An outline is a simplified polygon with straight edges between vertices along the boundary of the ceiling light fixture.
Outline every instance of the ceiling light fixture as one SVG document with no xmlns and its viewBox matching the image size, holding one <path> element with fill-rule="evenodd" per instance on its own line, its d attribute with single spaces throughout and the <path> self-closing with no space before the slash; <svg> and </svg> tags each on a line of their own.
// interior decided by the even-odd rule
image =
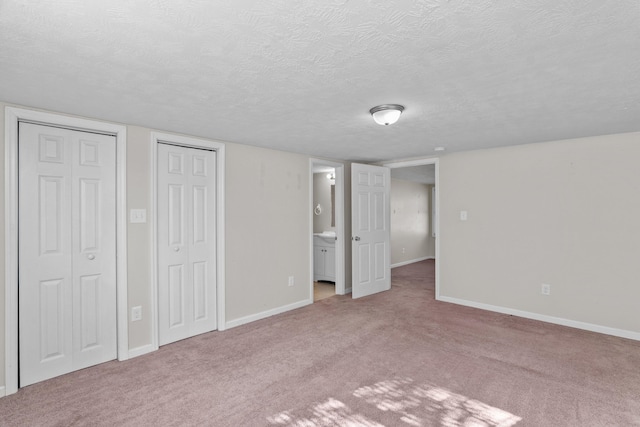
<svg viewBox="0 0 640 427">
<path fill-rule="evenodd" d="M 393 104 L 384 104 L 371 108 L 370 112 L 375 122 L 381 125 L 388 125 L 393 124 L 398 121 L 399 118 L 404 109 L 403 105 Z"/>
</svg>

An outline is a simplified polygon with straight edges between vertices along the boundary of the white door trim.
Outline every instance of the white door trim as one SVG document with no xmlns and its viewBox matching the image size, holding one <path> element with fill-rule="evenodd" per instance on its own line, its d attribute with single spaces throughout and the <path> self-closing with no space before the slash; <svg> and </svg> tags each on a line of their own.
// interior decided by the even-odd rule
<svg viewBox="0 0 640 427">
<path fill-rule="evenodd" d="M 114 135 L 116 139 L 116 250 L 117 334 L 118 360 L 128 360 L 127 271 L 127 229 L 126 200 L 126 126 L 44 112 L 11 107 L 6 107 L 5 112 L 5 291 L 5 391 L 7 395 L 15 393 L 18 388 L 18 240 L 18 121 L 26 121 L 78 130 Z"/>
<path fill-rule="evenodd" d="M 152 184 L 151 199 L 152 214 L 151 219 L 151 260 L 152 296 L 151 310 L 152 326 L 152 350 L 157 350 L 159 346 L 158 311 L 158 281 L 157 275 L 158 259 L 157 230 L 157 179 L 158 143 L 163 142 L 186 147 L 205 149 L 216 151 L 216 193 L 217 197 L 216 210 L 216 268 L 217 274 L 216 278 L 217 330 L 222 331 L 226 329 L 225 310 L 225 180 L 225 145 L 221 142 L 157 132 L 151 132 L 151 179 Z"/>
<path fill-rule="evenodd" d="M 309 168 L 309 234 L 310 274 L 309 280 L 310 292 L 309 299 L 313 303 L 313 269 L 314 265 L 313 256 L 313 211 L 312 207 L 314 202 L 313 197 L 313 170 L 314 166 L 328 166 L 335 168 L 335 220 L 336 236 L 338 236 L 335 247 L 336 251 L 336 280 L 335 284 L 336 294 L 343 295 L 346 293 L 345 282 L 345 242 L 348 238 L 345 234 L 344 182 L 344 164 L 319 159 L 311 158 Z"/>
<path fill-rule="evenodd" d="M 420 159 L 382 163 L 382 165 L 392 169 L 397 168 L 435 164 L 435 233 L 436 237 L 435 246 L 435 299 L 440 301 L 440 240 L 439 223 L 440 207 L 439 168 L 439 158 L 427 158 L 423 159 Z"/>
</svg>

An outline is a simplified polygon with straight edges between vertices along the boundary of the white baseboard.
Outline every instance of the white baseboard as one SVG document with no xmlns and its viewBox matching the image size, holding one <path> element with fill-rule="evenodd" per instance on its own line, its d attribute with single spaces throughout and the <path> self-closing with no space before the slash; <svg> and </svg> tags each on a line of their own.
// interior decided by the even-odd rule
<svg viewBox="0 0 640 427">
<path fill-rule="evenodd" d="M 146 345 L 142 346 L 132 349 L 129 350 L 129 358 L 133 358 L 147 354 L 155 351 L 158 350 L 158 347 L 151 344 Z"/>
<path fill-rule="evenodd" d="M 229 321 L 226 322 L 226 329 L 228 329 L 243 325 L 248 323 L 266 318 L 275 315 L 306 306 L 313 303 L 313 299 L 306 299 L 295 303 L 283 306 L 251 315 Z"/>
<path fill-rule="evenodd" d="M 225 330 L 245 324 L 289 311 L 295 309 L 300 308 L 313 303 L 313 301 L 309 299 L 298 302 L 273 309 L 252 315 L 225 322 Z M 151 344 L 142 346 L 129 350 L 128 354 L 129 358 L 133 358 L 156 351 L 158 347 Z"/>
<path fill-rule="evenodd" d="M 573 320 L 561 318 L 530 312 L 482 303 L 444 296 L 440 296 L 437 300 L 451 303 L 506 314 L 566 326 L 589 331 L 630 339 L 640 341 L 640 333 L 632 331 L 625 330 Z"/>
<path fill-rule="evenodd" d="M 5 387 L 6 386 L 0 386 L 0 398 L 4 397 L 6 396 Z"/>
<path fill-rule="evenodd" d="M 390 265 L 392 269 L 398 267 L 411 264 L 414 263 L 430 259 L 435 259 L 435 256 L 429 256 L 416 259 L 401 262 Z"/>
</svg>

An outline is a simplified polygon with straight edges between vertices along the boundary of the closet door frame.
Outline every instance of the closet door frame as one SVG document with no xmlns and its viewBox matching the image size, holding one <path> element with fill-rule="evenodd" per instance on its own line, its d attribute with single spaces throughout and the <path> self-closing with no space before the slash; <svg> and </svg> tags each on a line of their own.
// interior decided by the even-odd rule
<svg viewBox="0 0 640 427">
<path fill-rule="evenodd" d="M 10 395 L 18 391 L 19 338 L 18 333 L 18 210 L 18 122 L 27 122 L 82 131 L 106 134 L 114 136 L 116 140 L 116 252 L 117 356 L 120 361 L 129 359 L 128 342 L 127 292 L 127 226 L 126 203 L 126 126 L 63 115 L 14 107 L 5 107 L 5 210 L 4 214 L 5 238 L 4 258 L 5 262 L 5 389 L 3 394 Z"/>
<path fill-rule="evenodd" d="M 158 143 L 164 143 L 191 148 L 210 150 L 216 152 L 216 182 L 215 186 L 216 196 L 216 256 L 215 260 L 216 266 L 216 304 L 217 330 L 222 331 L 226 329 L 225 312 L 225 183 L 225 146 L 222 142 L 157 132 L 151 132 L 151 156 L 150 163 L 152 188 L 150 204 L 153 208 L 150 217 L 152 234 L 151 252 L 152 301 L 151 305 L 152 331 L 152 350 L 157 350 L 159 346 L 158 286 L 158 253 L 157 228 L 158 224 L 157 207 L 158 182 L 157 177 L 158 153 Z"/>
</svg>

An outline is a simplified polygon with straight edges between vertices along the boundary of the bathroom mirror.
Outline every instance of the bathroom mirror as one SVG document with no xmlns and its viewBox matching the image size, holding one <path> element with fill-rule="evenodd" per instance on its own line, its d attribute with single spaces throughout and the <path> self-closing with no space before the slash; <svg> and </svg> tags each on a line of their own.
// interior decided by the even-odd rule
<svg viewBox="0 0 640 427">
<path fill-rule="evenodd" d="M 336 221 L 335 216 L 335 179 L 332 170 L 325 169 L 313 174 L 313 204 L 311 207 L 313 214 L 313 227 L 314 233 L 321 233 L 335 228 Z"/>
<path fill-rule="evenodd" d="M 335 184 L 331 184 L 331 227 L 335 227 Z"/>
</svg>

